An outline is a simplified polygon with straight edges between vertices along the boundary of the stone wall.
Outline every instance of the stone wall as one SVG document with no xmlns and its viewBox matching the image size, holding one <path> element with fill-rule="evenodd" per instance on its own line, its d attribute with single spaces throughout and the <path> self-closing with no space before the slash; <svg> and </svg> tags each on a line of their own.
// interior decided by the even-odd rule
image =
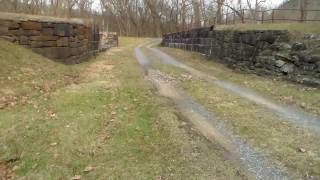
<svg viewBox="0 0 320 180">
<path fill-rule="evenodd" d="M 64 21 L 29 20 L 9 19 L 0 19 L 0 37 L 5 39 L 19 44 L 25 47 L 33 50 L 33 51 L 51 59 L 62 61 L 66 63 L 77 63 L 79 62 L 91 53 L 97 50 L 99 42 L 95 42 L 100 40 L 95 37 L 95 33 L 100 33 L 96 30 L 89 26 L 79 23 Z"/>
<path fill-rule="evenodd" d="M 119 43 L 118 40 L 118 36 L 116 32 L 101 32 L 100 35 L 100 49 L 102 50 L 106 50 L 112 47 L 117 47 Z"/>
<path fill-rule="evenodd" d="M 309 36 L 305 38 L 302 42 L 290 42 L 288 31 L 267 30 L 263 31 L 219 31 L 208 28 L 202 28 L 189 31 L 163 35 L 162 46 L 184 49 L 184 50 L 200 52 L 210 58 L 226 64 L 230 67 L 235 69 L 239 69 L 261 75 L 267 75 L 280 76 L 297 82 L 315 86 L 320 86 L 320 38 Z"/>
</svg>

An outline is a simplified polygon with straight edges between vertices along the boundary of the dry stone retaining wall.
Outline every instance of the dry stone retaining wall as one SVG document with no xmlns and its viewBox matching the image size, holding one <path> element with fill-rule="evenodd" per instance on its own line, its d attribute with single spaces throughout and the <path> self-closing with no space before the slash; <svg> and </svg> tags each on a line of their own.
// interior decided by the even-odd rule
<svg viewBox="0 0 320 180">
<path fill-rule="evenodd" d="M 252 72 L 261 75 L 267 75 L 280 76 L 297 82 L 315 86 L 320 86 L 320 38 L 316 36 L 306 36 L 302 42 L 290 42 L 288 31 L 269 30 L 257 31 L 219 31 L 208 28 L 201 28 L 188 31 L 163 35 L 162 46 L 184 49 L 184 50 L 200 52 L 210 58 L 226 64 L 232 68 Z"/>
<path fill-rule="evenodd" d="M 0 37 L 5 39 L 19 44 L 27 48 L 31 48 L 33 51 L 51 59 L 62 61 L 66 63 L 78 63 L 91 53 L 97 51 L 99 46 L 99 32 L 98 30 L 86 25 L 80 23 L 66 22 L 57 22 L 41 20 L 22 20 L 4 19 L 0 19 Z M 97 38 L 95 34 L 98 34 Z"/>
</svg>

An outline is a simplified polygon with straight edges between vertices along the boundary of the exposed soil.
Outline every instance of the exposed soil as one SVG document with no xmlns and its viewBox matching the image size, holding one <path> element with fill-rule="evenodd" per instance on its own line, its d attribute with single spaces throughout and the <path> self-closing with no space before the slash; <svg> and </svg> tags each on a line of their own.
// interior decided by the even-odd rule
<svg viewBox="0 0 320 180">
<path fill-rule="evenodd" d="M 14 173 L 12 169 L 4 163 L 0 163 L 0 180 L 9 180 L 14 179 Z"/>
<path fill-rule="evenodd" d="M 219 80 L 215 77 L 206 74 L 193 68 L 186 65 L 180 62 L 176 59 L 172 57 L 157 49 L 148 46 L 147 48 L 164 63 L 172 65 L 183 69 L 196 76 L 222 88 L 243 98 L 247 99 L 251 101 L 267 108 L 279 116 L 302 127 L 308 128 L 315 132 L 320 133 L 320 118 L 316 115 L 310 114 L 294 107 L 286 106 L 287 105 L 278 104 L 269 99 L 265 98 L 264 96 L 245 88 L 232 83 L 223 81 L 224 80 Z"/>
<path fill-rule="evenodd" d="M 248 145 L 225 129 L 223 124 L 218 121 L 200 104 L 190 97 L 185 94 L 169 76 L 162 72 L 151 68 L 149 60 L 142 52 L 139 45 L 135 50 L 136 57 L 138 61 L 145 69 L 148 80 L 152 81 L 157 88 L 160 94 L 161 95 L 170 99 L 175 103 L 177 108 L 181 114 L 195 126 L 205 137 L 214 142 L 218 142 L 223 148 L 231 154 L 233 160 L 239 163 L 249 174 L 254 176 L 257 179 L 287 179 L 285 170 L 280 167 L 273 167 L 266 157 L 256 152 Z M 167 62 L 183 68 L 186 68 L 193 71 L 192 69 L 176 61 L 169 61 Z M 194 70 L 198 76 L 202 76 L 203 74 Z"/>
</svg>

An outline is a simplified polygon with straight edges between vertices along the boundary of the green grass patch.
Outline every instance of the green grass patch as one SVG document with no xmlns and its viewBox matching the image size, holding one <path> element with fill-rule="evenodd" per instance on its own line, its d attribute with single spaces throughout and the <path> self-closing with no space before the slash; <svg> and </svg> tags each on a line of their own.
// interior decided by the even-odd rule
<svg viewBox="0 0 320 180">
<path fill-rule="evenodd" d="M 289 105 L 293 105 L 297 107 L 305 110 L 311 113 L 320 114 L 320 90 L 315 88 L 310 88 L 300 85 L 295 84 L 270 77 L 263 77 L 252 74 L 249 74 L 235 71 L 228 68 L 224 65 L 213 61 L 215 60 L 209 60 L 205 57 L 197 53 L 183 51 L 183 50 L 167 48 L 161 48 L 163 51 L 180 60 L 184 63 L 199 70 L 207 73 L 223 80 L 229 81 L 254 90 L 261 94 L 266 96 L 280 103 L 285 103 Z"/>
<path fill-rule="evenodd" d="M 34 81 L 44 82 L 56 80 L 59 85 L 46 93 L 36 92 L 31 88 L 23 91 L 26 95 L 37 93 L 25 104 L 21 104 L 0 110 L 0 163 L 18 157 L 7 165 L 14 169 L 17 177 L 24 177 L 28 179 L 69 179 L 76 175 L 81 175 L 83 179 L 242 179 L 246 178 L 242 170 L 224 158 L 227 154 L 219 145 L 209 142 L 195 132 L 185 127 L 181 127 L 182 123 L 176 115 L 171 103 L 155 95 L 153 86 L 145 80 L 143 70 L 134 58 L 133 48 L 137 45 L 146 41 L 146 39 L 128 38 L 120 37 L 120 46 L 100 55 L 88 62 L 78 65 L 68 66 L 52 62 L 25 49 L 18 49 L 21 53 L 15 54 L 19 60 L 15 62 L 12 48 L 20 48 L 9 43 L 3 46 L 8 49 L 2 52 L 1 56 L 9 57 L 12 61 L 0 61 L 5 67 L 6 73 L 1 74 L 2 79 L 6 84 L 8 73 L 13 80 L 19 76 L 18 69 L 26 66 L 37 70 L 33 75 L 24 75 L 23 81 L 14 81 L 13 85 L 0 86 L 0 90 L 8 89 L 19 95 L 22 84 Z M 63 76 L 70 73 L 78 80 L 67 83 Z M 94 168 L 89 172 L 83 172 L 88 165 Z M 26 53 L 30 58 L 25 57 Z"/>
<path fill-rule="evenodd" d="M 191 81 L 184 81 L 182 84 L 183 89 L 187 91 L 192 96 L 199 100 L 201 104 L 202 104 L 227 126 L 227 128 L 255 147 L 257 147 L 257 150 L 270 155 L 274 163 L 285 165 L 292 174 L 298 171 L 304 178 L 308 178 L 311 176 L 316 177 L 320 177 L 320 164 L 318 160 L 320 156 L 320 152 L 319 150 L 320 144 L 318 140 L 320 137 L 306 130 L 300 129 L 264 109 L 253 103 L 242 99 L 234 95 L 229 94 L 223 89 L 213 86 L 213 85 L 201 80 L 193 80 Z M 306 152 L 301 152 L 300 149 L 305 149 Z"/>
</svg>

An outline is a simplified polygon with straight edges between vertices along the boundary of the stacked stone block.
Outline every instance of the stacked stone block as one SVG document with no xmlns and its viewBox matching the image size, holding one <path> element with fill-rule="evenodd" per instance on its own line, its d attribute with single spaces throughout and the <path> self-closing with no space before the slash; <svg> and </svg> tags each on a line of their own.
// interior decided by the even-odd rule
<svg viewBox="0 0 320 180">
<path fill-rule="evenodd" d="M 62 60 L 68 63 L 68 59 L 78 59 L 84 56 L 88 55 L 89 52 L 92 51 L 90 43 L 92 42 L 92 33 L 91 28 L 83 24 L 74 23 L 68 22 L 51 22 L 31 20 L 12 20 L 0 19 L 0 37 L 19 44 L 31 49 L 35 52 L 49 58 L 61 61 Z"/>
<path fill-rule="evenodd" d="M 188 31 L 163 35 L 162 46 L 184 49 L 190 51 L 195 51 L 204 54 L 209 58 L 227 64 L 229 67 L 255 73 L 261 75 L 271 75 L 282 76 L 294 81 L 315 86 L 320 86 L 320 38 L 314 37 L 302 42 L 290 42 L 288 31 L 270 30 L 231 31 L 225 30 L 219 31 L 208 28 L 201 28 Z"/>
</svg>

